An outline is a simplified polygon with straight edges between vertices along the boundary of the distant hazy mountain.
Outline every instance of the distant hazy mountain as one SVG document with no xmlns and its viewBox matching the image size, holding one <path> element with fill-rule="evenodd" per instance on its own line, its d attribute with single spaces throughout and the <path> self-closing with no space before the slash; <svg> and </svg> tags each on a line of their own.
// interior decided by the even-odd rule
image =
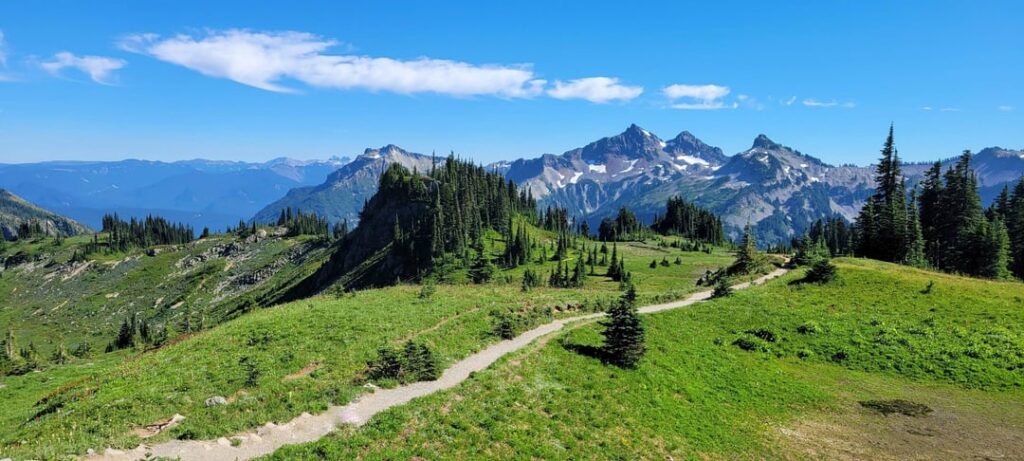
<svg viewBox="0 0 1024 461">
<path fill-rule="evenodd" d="M 647 221 L 663 210 L 665 199 L 678 194 L 721 215 L 731 236 L 736 238 L 747 223 L 753 225 L 761 243 L 783 242 L 802 233 L 817 218 L 840 215 L 851 221 L 873 189 L 873 167 L 835 166 L 759 135 L 748 150 L 729 156 L 685 130 L 669 141 L 633 124 L 623 132 L 566 152 L 491 164 L 488 168 L 529 189 L 541 203 L 566 207 L 572 215 L 595 223 L 626 205 Z M 339 159 L 305 162 L 280 158 L 266 163 L 223 162 L 198 160 L 168 163 L 133 160 L 118 162 L 53 162 L 25 165 L 0 165 L 0 184 L 37 204 L 97 227 L 102 213 L 114 211 L 127 215 L 157 214 L 201 228 L 205 225 L 218 228 L 251 218 L 261 222 L 275 222 L 282 209 L 289 207 L 326 216 L 332 223 L 347 220 L 355 226 L 365 201 L 376 191 L 379 175 L 389 164 L 397 162 L 410 169 L 430 170 L 432 156 L 408 152 L 392 144 L 378 149 L 368 149 L 350 163 Z M 986 206 L 1007 183 L 1024 176 L 1024 152 L 994 147 L 976 152 L 973 162 Z M 915 184 L 930 164 L 904 164 L 908 184 Z M 956 158 L 943 161 L 948 167 Z"/>
<path fill-rule="evenodd" d="M 30 222 L 38 222 L 47 235 L 61 235 L 70 236 L 90 232 L 89 228 L 75 221 L 34 205 L 4 189 L 0 189 L 0 236 L 7 241 L 18 237 L 18 226 L 23 223 Z"/>
<path fill-rule="evenodd" d="M 172 220 L 190 224 L 198 230 L 205 226 L 216 229 L 235 224 L 241 219 L 247 219 L 267 204 L 280 198 L 293 188 L 322 183 L 328 175 L 346 163 L 347 159 L 334 158 L 321 161 L 302 161 L 280 158 L 263 163 L 199 160 L 168 162 L 133 160 L 102 162 L 48 162 L 28 164 L 0 164 L 0 185 L 32 202 L 95 227 L 99 227 L 102 214 L 115 211 L 124 216 L 141 216 L 157 214 Z"/>
<path fill-rule="evenodd" d="M 347 219 L 352 226 L 358 222 L 359 214 L 365 202 L 376 192 L 380 175 L 391 163 L 398 163 L 411 170 L 416 169 L 422 172 L 428 171 L 432 164 L 432 156 L 408 152 L 394 145 L 388 145 L 378 149 L 368 149 L 354 160 L 330 175 L 322 184 L 312 187 L 302 187 L 291 190 L 283 197 L 271 203 L 255 214 L 253 219 L 261 223 L 269 223 L 276 222 L 282 209 L 289 208 L 306 212 L 315 212 L 319 215 L 327 217 L 330 222 L 336 223 Z"/>
</svg>

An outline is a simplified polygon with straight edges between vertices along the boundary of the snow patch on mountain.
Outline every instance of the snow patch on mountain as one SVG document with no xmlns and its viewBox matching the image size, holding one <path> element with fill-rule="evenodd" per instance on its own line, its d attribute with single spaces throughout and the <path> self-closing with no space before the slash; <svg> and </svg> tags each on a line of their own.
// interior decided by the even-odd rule
<svg viewBox="0 0 1024 461">
<path fill-rule="evenodd" d="M 708 166 L 710 163 L 703 159 L 696 157 L 688 155 L 678 155 L 675 157 L 677 161 L 678 160 L 686 162 L 689 164 L 696 164 Z"/>
</svg>

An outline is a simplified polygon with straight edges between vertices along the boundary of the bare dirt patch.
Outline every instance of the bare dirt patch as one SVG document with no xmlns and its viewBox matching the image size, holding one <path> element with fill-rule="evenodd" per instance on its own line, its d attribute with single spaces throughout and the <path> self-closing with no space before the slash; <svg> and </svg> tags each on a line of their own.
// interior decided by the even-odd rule
<svg viewBox="0 0 1024 461">
<path fill-rule="evenodd" d="M 997 410 L 958 406 L 930 406 L 931 412 L 918 411 L 921 407 L 901 405 L 880 405 L 886 410 L 854 403 L 838 412 L 815 415 L 777 430 L 776 436 L 783 448 L 782 458 L 787 459 L 874 460 L 924 460 L 941 459 L 974 460 L 1024 460 L 1024 427 L 1010 418 L 1003 418 Z M 906 416 L 903 410 L 908 407 L 916 416 Z M 1006 408 L 1005 412 L 1017 411 Z"/>
<path fill-rule="evenodd" d="M 285 376 L 282 379 L 282 381 L 290 381 L 305 377 L 317 370 L 320 366 L 320 362 L 312 362 L 307 365 L 298 371 Z"/>
</svg>

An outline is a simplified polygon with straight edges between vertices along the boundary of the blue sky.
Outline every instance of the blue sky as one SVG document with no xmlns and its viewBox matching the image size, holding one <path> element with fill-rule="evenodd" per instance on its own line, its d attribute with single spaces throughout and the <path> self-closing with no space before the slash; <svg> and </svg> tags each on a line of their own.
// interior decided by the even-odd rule
<svg viewBox="0 0 1024 461">
<path fill-rule="evenodd" d="M 0 162 L 138 158 L 169 160 L 189 158 L 264 160 L 279 156 L 306 158 L 352 155 L 390 142 L 418 152 L 454 151 L 482 162 L 560 152 L 638 124 L 668 139 L 685 129 L 730 154 L 746 149 L 758 133 L 834 163 L 869 163 L 875 159 L 889 122 L 895 122 L 900 152 L 906 160 L 929 160 L 987 146 L 1024 148 L 1024 7 L 1021 2 L 789 2 L 782 6 L 756 2 L 542 2 L 497 5 L 491 2 L 199 2 L 4 2 L 0 7 Z"/>
</svg>

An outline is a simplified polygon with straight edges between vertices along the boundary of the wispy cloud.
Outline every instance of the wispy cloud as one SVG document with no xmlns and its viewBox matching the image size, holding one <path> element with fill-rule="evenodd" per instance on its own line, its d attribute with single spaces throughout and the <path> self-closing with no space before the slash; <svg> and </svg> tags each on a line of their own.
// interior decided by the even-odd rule
<svg viewBox="0 0 1024 461">
<path fill-rule="evenodd" d="M 924 111 L 932 111 L 933 109 L 933 107 L 929 106 L 924 106 L 920 108 L 920 109 Z"/>
<path fill-rule="evenodd" d="M 570 99 L 580 99 L 600 104 L 615 101 L 629 101 L 641 95 L 645 89 L 640 86 L 630 86 L 620 83 L 619 78 L 603 77 L 590 77 L 571 80 L 566 82 L 556 81 L 553 88 L 546 92 L 550 97 L 563 100 Z"/>
<path fill-rule="evenodd" d="M 829 108 L 834 107 L 849 108 L 853 108 L 857 105 L 852 101 L 844 102 L 839 102 L 835 100 L 823 101 L 811 98 L 802 100 L 802 104 L 807 107 Z"/>
<path fill-rule="evenodd" d="M 962 110 L 960 108 L 950 107 L 943 107 L 939 109 L 939 111 L 944 112 L 958 112 Z"/>
<path fill-rule="evenodd" d="M 696 85 L 682 84 L 674 84 L 662 88 L 662 94 L 671 101 L 670 107 L 685 110 L 712 110 L 738 107 L 738 103 L 727 104 L 723 100 L 731 91 L 729 87 L 711 84 Z"/>
<path fill-rule="evenodd" d="M 146 55 L 196 71 L 204 75 L 227 79 L 260 89 L 277 92 L 293 92 L 297 90 L 280 83 L 285 80 L 293 80 L 315 88 L 342 89 L 358 89 L 406 94 L 431 93 L 465 97 L 487 95 L 510 98 L 532 97 L 541 93 L 546 82 L 537 78 L 529 65 L 476 65 L 457 61 L 427 58 L 404 60 L 380 57 L 331 54 L 329 50 L 339 44 L 335 41 L 304 32 L 257 32 L 236 29 L 210 32 L 197 36 L 183 34 L 165 38 L 152 34 L 131 35 L 120 41 L 121 49 Z"/>
<path fill-rule="evenodd" d="M 788 106 L 790 106 L 796 102 L 797 98 L 796 96 L 791 96 L 790 98 L 781 101 L 783 105 Z"/>
<path fill-rule="evenodd" d="M 7 54 L 6 43 L 4 34 L 3 30 L 0 30 L 0 67 L 5 67 L 6 65 Z"/>
<path fill-rule="evenodd" d="M 1014 110 L 1015 108 L 1012 106 L 1006 105 L 1002 105 L 997 107 L 997 110 L 1004 112 L 1009 112 Z"/>
<path fill-rule="evenodd" d="M 113 75 L 115 71 L 124 67 L 128 63 L 121 59 L 98 56 L 77 56 L 69 52 L 60 52 L 55 55 L 51 61 L 47 61 L 40 64 L 42 68 L 54 75 L 59 75 L 64 69 L 69 68 L 76 69 L 88 75 L 95 82 L 103 84 L 111 84 Z"/>
</svg>

